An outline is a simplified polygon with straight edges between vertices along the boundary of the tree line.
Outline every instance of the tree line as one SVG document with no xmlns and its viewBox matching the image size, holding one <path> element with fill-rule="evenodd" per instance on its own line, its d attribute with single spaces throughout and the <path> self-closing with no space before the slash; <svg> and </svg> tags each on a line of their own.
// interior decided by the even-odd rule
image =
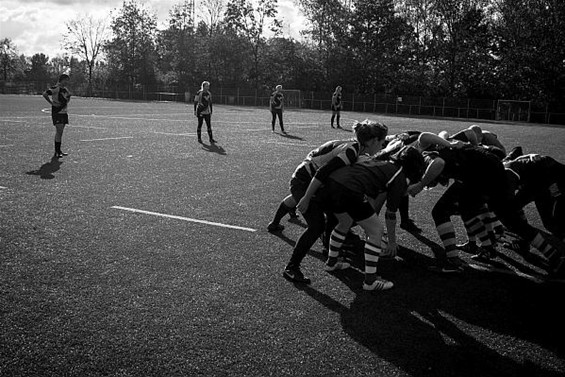
<svg viewBox="0 0 565 377">
<path fill-rule="evenodd" d="M 182 91 L 194 91 L 201 81 L 208 80 L 216 87 L 235 87 L 268 91 L 278 84 L 288 88 L 310 91 L 331 91 L 340 84 L 346 92 L 364 95 L 381 93 L 433 97 L 531 100 L 539 106 L 565 109 L 565 1 L 557 0 L 303 0 L 295 2 L 307 20 L 299 40 L 290 37 L 277 11 L 277 0 L 201 0 L 196 10 L 199 22 L 194 21 L 193 1 L 181 1 L 171 8 L 165 26 L 159 30 L 156 13 L 137 0 L 125 0 L 111 19 L 103 20 L 86 16 L 66 22 L 67 32 L 63 37 L 67 54 L 51 58 L 40 53 L 29 57 L 20 55 L 10 39 L 0 40 L 0 72 L 2 81 L 53 81 L 62 70 L 72 73 L 73 85 L 89 95 L 100 90 L 152 90 L 167 87 Z"/>
</svg>

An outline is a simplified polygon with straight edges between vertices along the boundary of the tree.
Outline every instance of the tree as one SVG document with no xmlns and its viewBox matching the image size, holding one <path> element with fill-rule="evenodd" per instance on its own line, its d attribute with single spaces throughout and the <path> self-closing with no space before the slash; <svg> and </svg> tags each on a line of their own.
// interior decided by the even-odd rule
<svg viewBox="0 0 565 377">
<path fill-rule="evenodd" d="M 49 70 L 49 60 L 48 56 L 47 56 L 42 53 L 36 54 L 31 57 L 31 66 L 29 71 L 27 74 L 28 79 L 35 81 L 51 81 L 55 78 L 50 75 Z"/>
<path fill-rule="evenodd" d="M 15 74 L 18 65 L 18 61 L 17 50 L 11 39 L 5 38 L 0 41 L 0 68 L 2 71 L 2 77 L 5 82 L 8 78 Z"/>
<path fill-rule="evenodd" d="M 111 22 L 111 28 L 113 32 L 113 38 L 106 45 L 106 50 L 108 57 L 108 61 L 114 72 L 114 79 L 119 82 L 126 83 L 130 89 L 138 88 L 142 85 L 150 85 L 155 83 L 155 66 L 156 56 L 155 43 L 157 18 L 155 14 L 133 0 L 125 0 L 118 14 Z"/>
<path fill-rule="evenodd" d="M 206 15 L 203 19 L 207 26 L 211 34 L 215 33 L 218 29 L 223 19 L 224 11 L 226 6 L 225 4 L 225 0 L 203 0 L 199 2 L 199 9 L 202 13 Z"/>
<path fill-rule="evenodd" d="M 87 94 L 90 95 L 92 91 L 93 70 L 101 54 L 108 37 L 108 29 L 106 19 L 96 19 L 89 15 L 79 16 L 79 18 L 66 22 L 67 32 L 64 37 L 65 48 L 72 53 L 77 55 L 86 62 L 88 73 L 88 79 Z"/>
<path fill-rule="evenodd" d="M 250 73 L 250 78 L 254 84 L 256 90 L 258 89 L 261 77 L 260 60 L 266 41 L 265 33 L 267 29 L 276 35 L 280 34 L 282 27 L 282 22 L 277 19 L 277 0 L 258 0 L 254 3 L 248 0 L 230 0 L 227 6 L 225 17 L 225 21 L 228 27 L 232 28 L 237 34 L 243 37 L 248 41 L 252 55 L 252 69 Z"/>
</svg>

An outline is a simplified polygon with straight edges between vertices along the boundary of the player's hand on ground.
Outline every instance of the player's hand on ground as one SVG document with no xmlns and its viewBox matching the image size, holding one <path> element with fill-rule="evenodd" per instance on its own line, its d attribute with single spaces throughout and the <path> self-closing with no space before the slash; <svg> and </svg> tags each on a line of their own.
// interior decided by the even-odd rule
<svg viewBox="0 0 565 377">
<path fill-rule="evenodd" d="M 390 258 L 394 258 L 397 256 L 398 246 L 396 242 L 390 242 L 390 240 L 386 246 L 385 250 L 386 256 Z"/>
</svg>

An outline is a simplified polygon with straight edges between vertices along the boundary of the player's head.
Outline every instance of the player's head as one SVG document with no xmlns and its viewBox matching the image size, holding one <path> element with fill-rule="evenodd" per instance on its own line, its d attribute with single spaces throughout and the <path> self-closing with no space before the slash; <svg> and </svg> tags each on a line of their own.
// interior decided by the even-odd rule
<svg viewBox="0 0 565 377">
<path fill-rule="evenodd" d="M 282 91 L 283 88 L 282 85 L 277 85 L 275 88 L 276 91 Z"/>
<path fill-rule="evenodd" d="M 482 141 L 483 137 L 482 129 L 477 125 L 472 125 L 468 128 L 471 130 L 475 133 L 476 136 L 479 143 Z"/>
<path fill-rule="evenodd" d="M 337 93 L 341 93 L 342 89 L 342 88 L 341 86 L 337 86 L 335 89 L 336 94 Z"/>
<path fill-rule="evenodd" d="M 67 82 L 70 78 L 69 75 L 65 74 L 61 74 L 58 79 L 58 82 L 61 83 Z"/>
<path fill-rule="evenodd" d="M 210 86 L 210 82 L 208 81 L 203 81 L 201 85 L 201 89 L 204 90 L 208 90 Z"/>
<path fill-rule="evenodd" d="M 367 148 L 374 149 L 369 152 L 371 154 L 378 152 L 382 147 L 388 132 L 388 127 L 384 124 L 367 119 L 362 122 L 356 122 L 352 127 L 355 137 L 359 143 L 363 146 Z"/>
<path fill-rule="evenodd" d="M 391 160 L 402 166 L 404 173 L 411 183 L 415 183 L 421 180 L 425 170 L 426 166 L 424 158 L 420 152 L 416 148 L 409 146 L 404 146 L 397 152 L 390 157 Z"/>
</svg>

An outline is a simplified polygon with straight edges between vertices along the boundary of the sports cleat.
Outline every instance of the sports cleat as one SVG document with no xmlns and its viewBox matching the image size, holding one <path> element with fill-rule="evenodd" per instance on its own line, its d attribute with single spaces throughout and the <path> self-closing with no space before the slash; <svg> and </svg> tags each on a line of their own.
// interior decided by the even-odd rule
<svg viewBox="0 0 565 377">
<path fill-rule="evenodd" d="M 335 265 L 330 266 L 326 264 L 324 267 L 324 270 L 328 272 L 330 272 L 347 269 L 351 266 L 348 262 L 339 261 L 334 264 Z"/>
<path fill-rule="evenodd" d="M 481 248 L 478 254 L 471 256 L 472 259 L 479 261 L 489 262 L 492 259 L 496 258 L 497 254 L 496 250 L 492 247 L 489 247 L 485 248 Z"/>
<path fill-rule="evenodd" d="M 388 281 L 379 277 L 371 284 L 363 283 L 363 290 L 370 291 L 382 291 L 390 289 L 395 285 L 390 281 Z"/>
<path fill-rule="evenodd" d="M 459 273 L 463 272 L 463 262 L 458 258 L 447 258 L 443 263 L 439 263 L 435 266 L 431 266 L 429 269 L 437 272 L 449 274 L 454 273 Z"/>
<path fill-rule="evenodd" d="M 312 283 L 310 279 L 304 276 L 299 267 L 287 267 L 283 272 L 283 276 L 287 279 L 297 283 L 308 284 Z"/>
<path fill-rule="evenodd" d="M 268 224 L 267 229 L 270 232 L 278 232 L 284 230 L 284 226 L 278 223 L 276 223 L 272 222 Z"/>
<path fill-rule="evenodd" d="M 400 229 L 401 228 L 411 233 L 421 233 L 422 231 L 422 229 L 417 226 L 412 219 L 408 219 L 404 221 L 401 221 L 400 225 Z"/>
</svg>

